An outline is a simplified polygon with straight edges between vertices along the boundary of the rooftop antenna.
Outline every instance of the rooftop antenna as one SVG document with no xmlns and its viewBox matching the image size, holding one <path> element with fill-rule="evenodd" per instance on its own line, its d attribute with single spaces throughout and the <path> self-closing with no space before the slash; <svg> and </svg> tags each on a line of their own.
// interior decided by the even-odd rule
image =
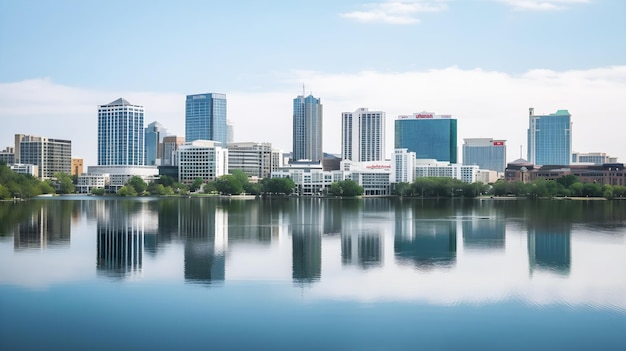
<svg viewBox="0 0 626 351">
<path fill-rule="evenodd" d="M 520 145 L 520 159 L 522 159 L 522 145 Z"/>
<path fill-rule="evenodd" d="M 304 99 L 305 96 L 305 85 L 303 82 L 303 94 L 302 95 Z"/>
</svg>

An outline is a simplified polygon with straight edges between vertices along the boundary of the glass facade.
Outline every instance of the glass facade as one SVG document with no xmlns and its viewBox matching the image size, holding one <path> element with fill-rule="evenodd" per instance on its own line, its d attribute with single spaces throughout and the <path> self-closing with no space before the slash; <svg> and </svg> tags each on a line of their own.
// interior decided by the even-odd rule
<svg viewBox="0 0 626 351">
<path fill-rule="evenodd" d="M 314 98 L 311 94 L 307 97 L 299 96 L 293 100 L 293 147 L 292 160 L 296 161 L 301 160 L 309 160 L 315 162 L 321 162 L 323 158 L 322 137 L 322 106 L 320 99 Z"/>
<path fill-rule="evenodd" d="M 166 129 L 159 123 L 155 121 L 151 123 L 146 127 L 145 132 L 145 153 L 146 157 L 145 164 L 148 165 L 157 165 L 157 161 L 163 157 L 162 152 L 162 145 L 163 139 L 167 134 Z"/>
<path fill-rule="evenodd" d="M 412 152 L 415 152 L 417 159 L 435 159 L 439 161 L 444 161 L 452 163 L 457 163 L 457 120 L 450 118 L 435 118 L 431 119 L 409 118 L 400 118 L 395 121 L 395 139 L 394 141 L 395 149 L 400 149 L 405 148 Z"/>
<path fill-rule="evenodd" d="M 98 111 L 98 165 L 145 165 L 144 144 L 144 108 L 141 106 L 133 105 L 121 98 L 109 104 L 99 106 Z"/>
<path fill-rule="evenodd" d="M 208 93 L 204 94 L 189 95 L 186 97 L 185 126 L 185 133 L 186 142 L 191 142 L 197 140 L 211 140 L 219 142 L 226 148 L 228 135 L 227 120 L 227 105 L 226 94 Z"/>
<path fill-rule="evenodd" d="M 465 143 L 463 145 L 463 165 L 478 165 L 483 170 L 491 170 L 499 172 L 504 172 L 506 165 L 506 146 L 504 140 L 482 139 L 465 139 Z"/>
<path fill-rule="evenodd" d="M 528 161 L 533 164 L 538 165 L 569 165 L 571 158 L 571 116 L 567 110 L 560 110 L 553 114 L 547 115 L 534 115 L 532 108 L 529 117 L 528 142 Z"/>
</svg>

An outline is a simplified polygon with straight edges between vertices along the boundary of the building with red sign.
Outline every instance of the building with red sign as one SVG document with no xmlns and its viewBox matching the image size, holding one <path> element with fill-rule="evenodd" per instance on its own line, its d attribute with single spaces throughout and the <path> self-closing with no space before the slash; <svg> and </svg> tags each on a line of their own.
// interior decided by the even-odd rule
<svg viewBox="0 0 626 351">
<path fill-rule="evenodd" d="M 420 112 L 409 115 L 400 115 L 395 121 L 394 149 L 406 149 L 410 152 L 414 152 L 417 159 L 435 159 L 439 161 L 457 164 L 457 120 L 448 115 L 437 115 L 431 112 Z"/>
<path fill-rule="evenodd" d="M 462 148 L 462 159 L 464 165 L 478 165 L 481 170 L 492 170 L 498 172 L 504 172 L 506 165 L 506 140 L 501 140 L 490 138 L 466 138 Z"/>
</svg>

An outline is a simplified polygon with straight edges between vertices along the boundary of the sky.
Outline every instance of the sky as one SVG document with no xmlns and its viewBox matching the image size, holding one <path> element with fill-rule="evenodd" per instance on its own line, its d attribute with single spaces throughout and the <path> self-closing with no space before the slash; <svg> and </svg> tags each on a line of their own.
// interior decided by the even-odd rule
<svg viewBox="0 0 626 351">
<path fill-rule="evenodd" d="M 549 114 L 565 108 L 572 114 L 572 152 L 604 152 L 626 163 L 625 136 L 626 99 L 626 0 L 506 0 L 298 1 L 160 1 L 0 0 L 0 150 L 12 145 L 17 133 L 72 140 L 72 156 L 85 158 L 85 165 L 97 165 L 97 107 L 122 97 L 145 108 L 145 125 L 158 120 L 172 135 L 185 135 L 185 95 L 211 92 L 227 94 L 229 120 L 233 121 L 235 141 L 269 142 L 286 152 L 291 152 L 292 100 L 304 91 L 321 99 L 323 106 L 324 152 L 339 153 L 341 141 L 341 114 L 363 107 L 386 112 L 386 154 L 390 155 L 393 148 L 393 120 L 398 116 L 424 111 L 451 115 L 457 119 L 459 156 L 464 138 L 488 137 L 507 140 L 507 161 L 527 156 L 528 108 L 533 107 L 536 114 Z"/>
</svg>

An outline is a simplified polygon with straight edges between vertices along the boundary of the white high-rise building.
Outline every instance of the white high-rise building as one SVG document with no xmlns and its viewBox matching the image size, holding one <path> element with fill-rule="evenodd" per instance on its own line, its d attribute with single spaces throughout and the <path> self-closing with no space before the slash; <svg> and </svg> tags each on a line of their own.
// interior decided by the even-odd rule
<svg viewBox="0 0 626 351">
<path fill-rule="evenodd" d="M 108 104 L 98 106 L 98 165 L 103 166 L 140 166 L 145 164 L 144 145 L 144 110 L 143 106 L 134 105 L 122 98 L 120 98 Z"/>
<path fill-rule="evenodd" d="M 415 178 L 415 168 L 416 156 L 415 152 L 411 152 L 406 148 L 402 149 L 395 149 L 392 157 L 391 168 L 391 183 L 412 183 Z"/>
<path fill-rule="evenodd" d="M 342 159 L 356 162 L 381 161 L 385 159 L 385 112 L 379 111 L 369 111 L 368 108 L 360 108 L 353 112 L 342 112 Z"/>
</svg>

